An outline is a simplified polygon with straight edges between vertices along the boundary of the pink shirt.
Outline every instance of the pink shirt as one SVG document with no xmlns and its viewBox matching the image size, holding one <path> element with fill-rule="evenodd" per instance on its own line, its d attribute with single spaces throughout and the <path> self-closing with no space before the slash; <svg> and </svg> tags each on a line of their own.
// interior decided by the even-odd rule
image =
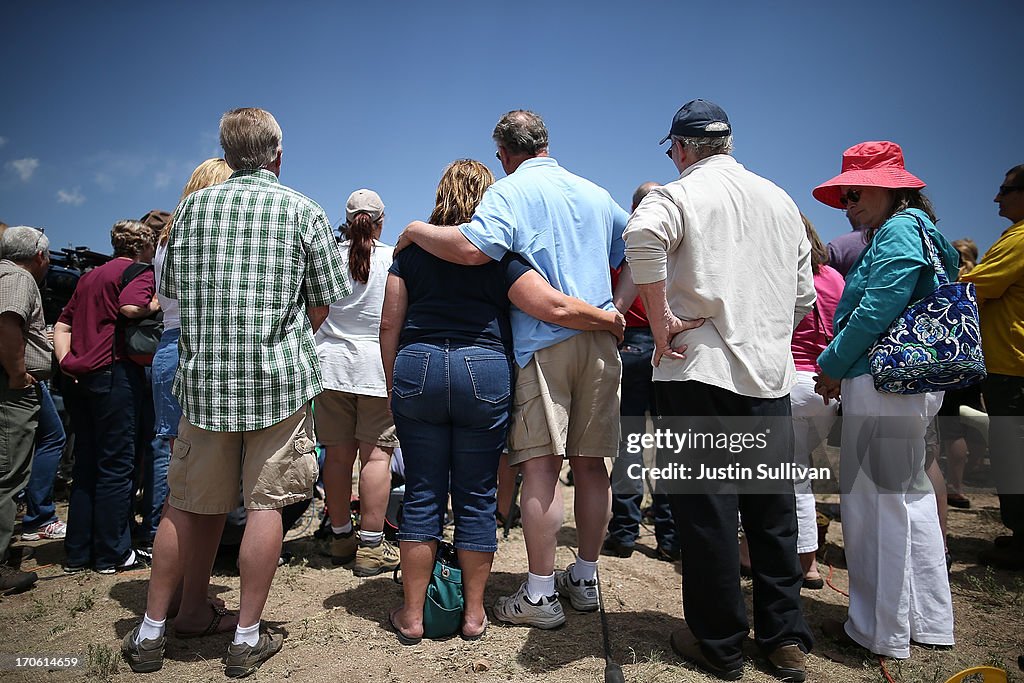
<svg viewBox="0 0 1024 683">
<path fill-rule="evenodd" d="M 155 291 L 155 284 L 152 270 L 142 273 L 121 289 L 121 277 L 133 261 L 125 258 L 117 258 L 85 274 L 79 281 L 70 301 L 65 307 L 58 321 L 72 327 L 70 350 L 61 363 L 61 369 L 72 375 L 79 375 L 101 369 L 122 358 L 121 349 L 114 349 L 114 333 L 118 312 L 122 306 L 129 305 L 144 307 L 148 305 Z"/>
<path fill-rule="evenodd" d="M 807 314 L 795 328 L 792 340 L 792 348 L 796 369 L 800 371 L 820 372 L 820 368 L 816 365 L 816 359 L 828 344 L 826 337 L 831 340 L 833 333 L 833 320 L 836 307 L 842 295 L 845 282 L 843 276 L 829 265 L 820 266 L 819 273 L 814 275 L 814 286 L 817 296 L 816 309 Z"/>
</svg>

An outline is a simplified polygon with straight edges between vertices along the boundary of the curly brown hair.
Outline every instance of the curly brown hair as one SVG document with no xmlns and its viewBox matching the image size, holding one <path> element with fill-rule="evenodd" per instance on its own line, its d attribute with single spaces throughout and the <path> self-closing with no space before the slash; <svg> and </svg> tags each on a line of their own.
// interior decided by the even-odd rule
<svg viewBox="0 0 1024 683">
<path fill-rule="evenodd" d="M 114 257 L 125 257 L 135 259 L 145 248 L 155 245 L 154 233 L 148 226 L 136 220 L 124 219 L 115 223 L 111 230 L 111 242 L 114 252 Z"/>
</svg>

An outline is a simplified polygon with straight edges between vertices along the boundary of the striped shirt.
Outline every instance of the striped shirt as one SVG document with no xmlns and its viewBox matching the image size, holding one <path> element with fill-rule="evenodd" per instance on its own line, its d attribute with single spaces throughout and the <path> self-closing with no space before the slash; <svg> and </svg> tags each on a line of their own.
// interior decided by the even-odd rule
<svg viewBox="0 0 1024 683">
<path fill-rule="evenodd" d="M 306 308 L 326 306 L 349 294 L 351 290 L 327 215 L 315 202 L 279 183 L 273 172 L 264 169 L 234 172 L 226 182 L 191 194 L 177 207 L 159 289 L 163 296 L 178 299 L 181 327 L 179 364 L 172 389 L 190 423 L 207 430 L 236 432 L 263 429 L 284 419 L 322 391 L 322 378 Z"/>
</svg>

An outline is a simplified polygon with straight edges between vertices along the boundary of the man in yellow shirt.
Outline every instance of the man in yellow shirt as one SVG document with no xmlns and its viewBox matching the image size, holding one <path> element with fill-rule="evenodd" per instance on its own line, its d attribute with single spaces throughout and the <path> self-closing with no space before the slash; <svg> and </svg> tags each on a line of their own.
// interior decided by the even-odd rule
<svg viewBox="0 0 1024 683">
<path fill-rule="evenodd" d="M 986 253 L 978 266 L 962 278 L 975 284 L 980 307 L 982 340 L 988 374 L 982 390 L 991 419 L 989 437 L 990 456 L 999 494 L 1002 522 L 1012 531 L 1012 535 L 996 537 L 994 546 L 978 555 L 982 563 L 1005 569 L 1024 570 L 1024 163 L 1009 170 L 994 200 L 999 206 L 999 214 L 1013 223 Z"/>
</svg>

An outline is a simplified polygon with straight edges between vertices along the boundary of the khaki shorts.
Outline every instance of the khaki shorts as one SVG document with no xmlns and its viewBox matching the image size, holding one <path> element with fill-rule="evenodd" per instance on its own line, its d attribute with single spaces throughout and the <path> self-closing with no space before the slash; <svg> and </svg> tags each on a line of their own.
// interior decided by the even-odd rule
<svg viewBox="0 0 1024 683">
<path fill-rule="evenodd" d="M 614 337 L 606 332 L 584 332 L 535 353 L 528 365 L 517 373 L 509 442 L 509 464 L 514 466 L 532 458 L 554 454 L 565 457 L 585 456 L 598 457 L 615 457 L 618 451 L 619 435 L 619 394 L 621 375 L 621 363 Z"/>
<path fill-rule="evenodd" d="M 314 410 L 316 430 L 317 435 L 324 446 L 333 446 L 354 441 L 374 444 L 387 448 L 393 448 L 399 446 L 392 417 L 387 410 L 387 398 L 369 396 L 325 389 L 314 401 Z"/>
<path fill-rule="evenodd" d="M 180 421 L 167 476 L 170 505 L 184 511 L 200 514 L 218 514 L 230 512 L 238 507 L 240 494 L 246 510 L 277 509 L 311 497 L 318 471 L 311 411 L 308 403 L 283 421 L 263 429 L 243 432 L 220 432 L 208 431 L 191 424 L 184 416 Z"/>
</svg>

